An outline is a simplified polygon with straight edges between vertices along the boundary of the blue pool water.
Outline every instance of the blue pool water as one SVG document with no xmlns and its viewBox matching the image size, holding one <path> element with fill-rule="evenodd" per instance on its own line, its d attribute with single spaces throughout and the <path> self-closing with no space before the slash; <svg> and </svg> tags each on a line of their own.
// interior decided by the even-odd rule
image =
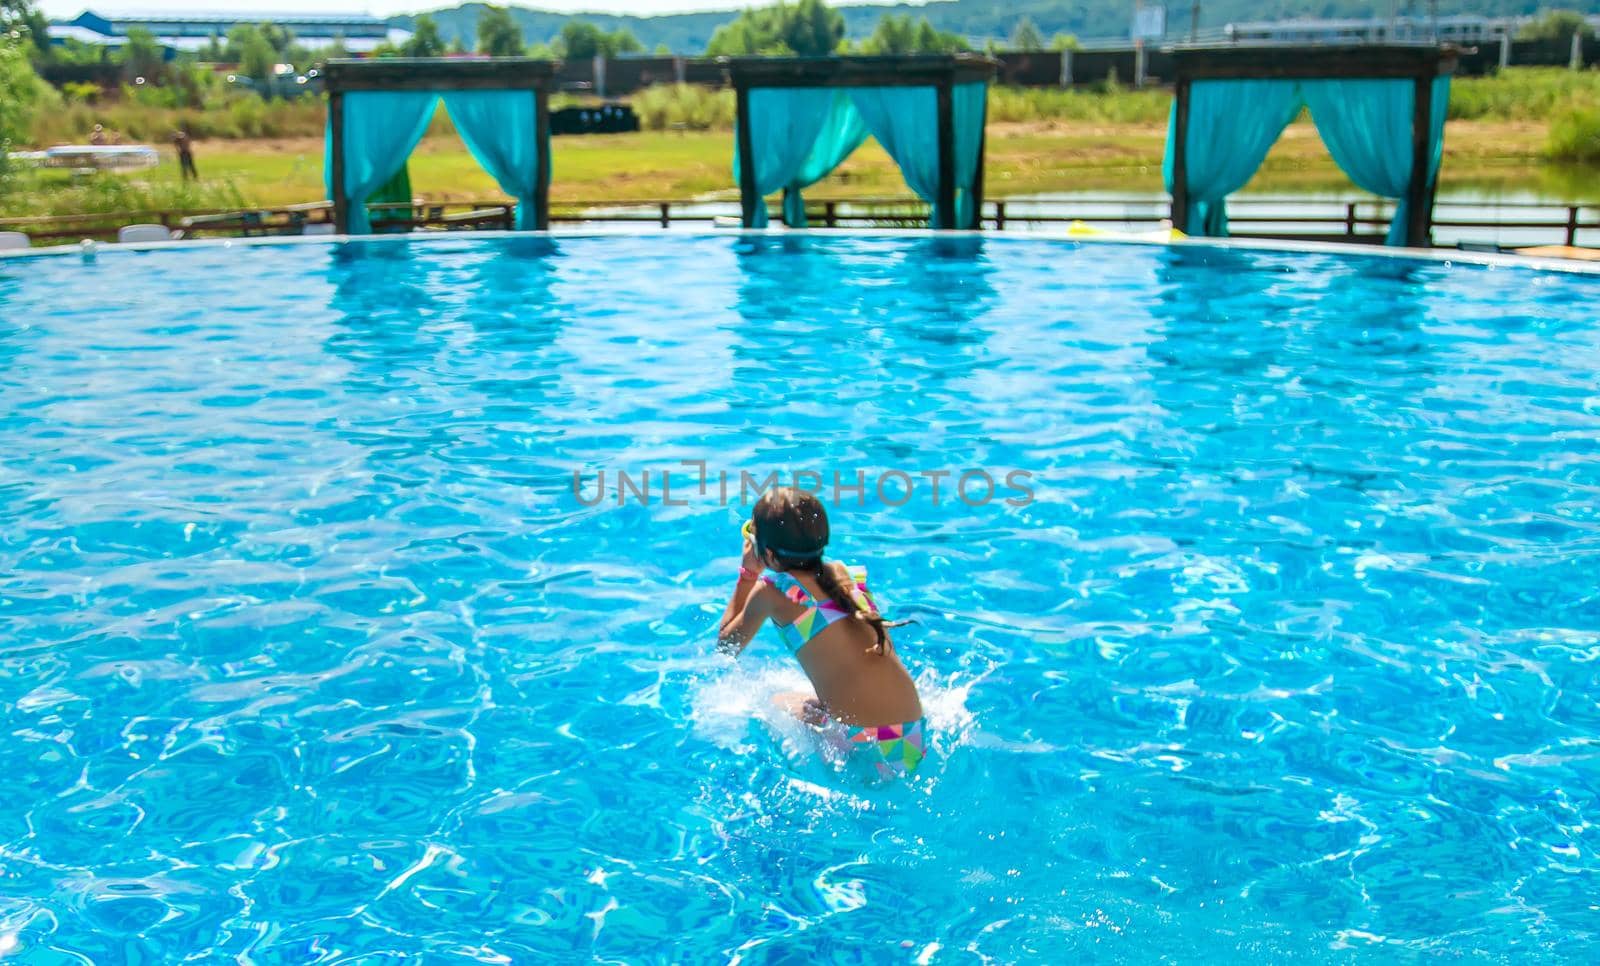
<svg viewBox="0 0 1600 966">
<path fill-rule="evenodd" d="M 1507 268 L 1345 256 L 967 239 L 648 237 L 167 250 L 0 261 L 0 947 L 26 962 L 377 962 L 424 952 L 434 961 L 918 962 L 1475 959 L 1591 961 L 1600 947 L 1600 387 L 1599 279 Z M 897 635 L 930 709 L 936 754 L 910 785 L 874 789 L 827 768 L 805 737 L 765 714 L 767 696 L 800 680 L 770 636 L 735 665 L 713 653 L 714 628 L 736 567 L 740 508 L 721 505 L 716 473 L 778 469 L 890 481 L 833 509 L 836 550 L 864 564 L 895 615 L 918 620 Z M 904 506 L 894 474 L 1029 472 L 1033 501 L 933 499 L 922 476 Z M 615 505 L 615 473 L 652 473 L 651 505 Z M 600 471 L 612 493 L 589 507 Z"/>
</svg>

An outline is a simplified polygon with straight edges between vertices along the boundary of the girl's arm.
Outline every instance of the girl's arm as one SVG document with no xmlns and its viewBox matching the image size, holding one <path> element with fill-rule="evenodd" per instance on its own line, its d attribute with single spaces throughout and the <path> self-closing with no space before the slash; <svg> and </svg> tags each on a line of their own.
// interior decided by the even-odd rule
<svg viewBox="0 0 1600 966">
<path fill-rule="evenodd" d="M 718 626 L 724 628 L 736 614 L 745 608 L 750 597 L 762 583 L 750 570 L 742 568 L 740 574 Z"/>
<path fill-rule="evenodd" d="M 718 647 L 736 656 L 748 645 L 763 624 L 774 612 L 775 600 L 787 601 L 779 591 L 757 579 L 741 574 L 719 629 Z"/>
<path fill-rule="evenodd" d="M 719 646 L 727 647 L 721 636 L 738 615 L 745 611 L 752 597 L 762 584 L 759 576 L 762 570 L 762 565 L 755 555 L 753 540 L 747 535 L 743 541 L 743 550 L 740 565 L 740 575 L 719 623 Z M 735 650 L 736 654 L 754 634 L 754 630 Z"/>
</svg>

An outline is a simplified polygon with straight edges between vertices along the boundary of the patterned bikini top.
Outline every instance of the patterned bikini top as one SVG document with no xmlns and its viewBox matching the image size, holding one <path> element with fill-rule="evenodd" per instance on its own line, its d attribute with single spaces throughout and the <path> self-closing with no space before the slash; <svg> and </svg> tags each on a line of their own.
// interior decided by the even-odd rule
<svg viewBox="0 0 1600 966">
<path fill-rule="evenodd" d="M 804 587 L 786 573 L 762 577 L 764 581 L 784 593 L 791 600 L 797 603 L 811 605 L 791 624 L 782 624 L 774 621 L 775 628 L 791 654 L 795 654 L 826 627 L 839 620 L 849 618 L 852 612 L 844 610 L 831 600 L 814 601 Z M 869 613 L 878 614 L 877 604 L 866 584 L 865 568 L 848 567 L 854 586 L 851 594 Z"/>
</svg>

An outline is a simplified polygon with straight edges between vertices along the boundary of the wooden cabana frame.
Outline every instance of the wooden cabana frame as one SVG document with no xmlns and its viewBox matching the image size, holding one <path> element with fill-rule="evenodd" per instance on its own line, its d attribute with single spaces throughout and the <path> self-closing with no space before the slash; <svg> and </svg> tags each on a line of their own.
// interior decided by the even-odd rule
<svg viewBox="0 0 1600 966">
<path fill-rule="evenodd" d="M 329 102 L 332 202 L 337 233 L 348 233 L 349 200 L 344 195 L 344 94 L 355 92 L 388 91 L 424 91 L 442 94 L 470 90 L 526 90 L 536 98 L 536 136 L 539 140 L 537 190 L 534 201 L 537 230 L 548 229 L 550 156 L 545 148 L 549 143 L 549 97 L 559 62 L 528 58 L 450 59 L 414 58 L 386 58 L 366 60 L 340 59 L 327 61 L 322 78 Z"/>
<path fill-rule="evenodd" d="M 1174 229 L 1187 232 L 1188 186 L 1186 158 L 1190 92 L 1193 81 L 1216 79 L 1413 79 L 1415 88 L 1412 128 L 1412 167 L 1408 199 L 1407 247 L 1427 247 L 1431 235 L 1434 185 L 1428 180 L 1428 146 L 1432 117 L 1432 84 L 1437 77 L 1454 73 L 1459 51 L 1450 45 L 1355 45 L 1319 47 L 1237 46 L 1182 46 L 1171 49 L 1174 67 L 1175 101 L 1171 218 Z"/>
<path fill-rule="evenodd" d="M 770 58 L 762 57 L 719 58 L 735 91 L 739 153 L 742 158 L 752 158 L 748 97 L 752 90 L 765 88 L 896 87 L 931 87 L 937 92 L 939 175 L 935 205 L 943 225 L 955 225 L 955 143 L 953 113 L 953 88 L 964 83 L 992 83 L 999 65 L 997 61 L 975 54 L 940 55 L 839 56 Z M 742 164 L 739 189 L 744 226 L 751 227 L 756 206 L 765 202 L 757 192 L 754 165 Z M 986 144 L 987 105 L 985 101 L 974 190 L 974 219 L 981 222 Z"/>
</svg>

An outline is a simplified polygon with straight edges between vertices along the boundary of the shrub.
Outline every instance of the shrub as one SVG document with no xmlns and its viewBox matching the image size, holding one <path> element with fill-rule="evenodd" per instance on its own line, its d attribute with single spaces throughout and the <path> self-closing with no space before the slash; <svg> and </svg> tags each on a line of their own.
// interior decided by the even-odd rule
<svg viewBox="0 0 1600 966">
<path fill-rule="evenodd" d="M 1600 72 L 1550 67 L 1514 67 L 1486 77 L 1457 78 L 1452 83 L 1448 117 L 1453 120 L 1476 119 L 1526 120 L 1551 118 L 1563 112 L 1577 100 L 1600 100 Z"/>
<path fill-rule="evenodd" d="M 641 91 L 630 100 L 644 130 L 656 131 L 674 129 L 703 130 L 732 129 L 735 117 L 734 92 L 683 84 L 650 86 Z"/>
<path fill-rule="evenodd" d="M 91 82 L 68 82 L 61 88 L 68 103 L 72 104 L 85 103 L 94 103 L 103 95 L 104 91 L 99 85 Z"/>
<path fill-rule="evenodd" d="M 144 180 L 142 173 L 127 174 L 105 173 L 81 180 L 70 180 L 57 171 L 30 171 L 17 174 L 18 192 L 0 195 L 0 215 L 66 215 L 150 211 L 167 211 L 181 213 L 246 207 L 245 199 L 232 181 Z"/>
<path fill-rule="evenodd" d="M 1587 103 L 1570 106 L 1553 118 L 1547 138 L 1546 152 L 1551 158 L 1558 161 L 1589 164 L 1600 162 L 1600 103 Z"/>
</svg>

